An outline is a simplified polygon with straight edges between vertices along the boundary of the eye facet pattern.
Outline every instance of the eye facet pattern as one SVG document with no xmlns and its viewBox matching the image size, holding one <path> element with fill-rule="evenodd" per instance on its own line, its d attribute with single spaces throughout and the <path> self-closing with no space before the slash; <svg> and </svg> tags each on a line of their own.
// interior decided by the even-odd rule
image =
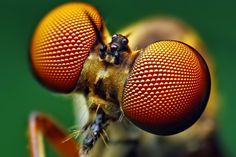
<svg viewBox="0 0 236 157">
<path fill-rule="evenodd" d="M 197 51 L 191 47 L 181 42 L 175 41 L 161 41 L 152 44 L 145 48 L 145 49 L 136 60 L 132 68 L 126 83 L 123 95 L 122 109 L 127 118 L 136 125 L 141 128 L 152 133 L 160 135 L 171 135 L 183 131 L 195 123 L 204 110 L 208 100 L 210 92 L 210 74 L 206 63 Z"/>
<path fill-rule="evenodd" d="M 37 78 L 43 85 L 52 90 L 59 92 L 67 93 L 72 91 L 76 86 L 79 77 L 85 61 L 88 56 L 91 49 L 94 45 L 97 39 L 96 30 L 100 31 L 102 28 L 102 19 L 100 15 L 96 9 L 88 4 L 82 3 L 69 3 L 62 5 L 52 11 L 45 17 L 42 20 L 39 24 L 34 33 L 31 45 L 30 59 L 31 61 L 33 71 Z"/>
</svg>

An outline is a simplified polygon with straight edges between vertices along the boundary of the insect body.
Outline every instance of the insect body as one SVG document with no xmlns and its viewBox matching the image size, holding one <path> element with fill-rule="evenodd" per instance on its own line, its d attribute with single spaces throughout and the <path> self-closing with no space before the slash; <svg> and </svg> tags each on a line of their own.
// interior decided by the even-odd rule
<svg viewBox="0 0 236 157">
<path fill-rule="evenodd" d="M 208 68 L 205 61 L 195 49 L 188 45 L 179 41 L 169 40 L 155 42 L 137 50 L 130 47 L 128 39 L 125 35 L 119 34 L 115 34 L 111 38 L 106 28 L 98 11 L 93 7 L 87 4 L 77 3 L 68 3 L 57 8 L 47 15 L 39 24 L 33 36 L 30 53 L 33 72 L 37 78 L 43 85 L 52 90 L 63 93 L 83 94 L 85 98 L 86 102 L 88 118 L 87 124 L 81 128 L 80 154 L 94 156 L 90 152 L 99 138 L 104 136 L 106 128 L 112 125 L 120 129 L 127 127 L 124 123 L 128 123 L 128 127 L 133 129 L 127 129 L 127 137 L 133 139 L 133 137 L 129 136 L 128 130 L 137 130 L 129 121 L 141 128 L 149 132 L 159 135 L 169 135 L 181 132 L 189 127 L 196 122 L 204 110 L 207 103 L 210 91 L 210 76 Z M 126 118 L 121 121 L 118 121 L 124 114 Z M 108 143 L 115 143 L 113 138 Z"/>
</svg>

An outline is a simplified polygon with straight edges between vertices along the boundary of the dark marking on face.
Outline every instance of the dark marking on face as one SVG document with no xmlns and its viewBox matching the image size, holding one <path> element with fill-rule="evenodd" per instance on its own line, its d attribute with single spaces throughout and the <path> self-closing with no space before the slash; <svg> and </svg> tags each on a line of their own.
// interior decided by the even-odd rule
<svg viewBox="0 0 236 157">
<path fill-rule="evenodd" d="M 115 104 L 119 104 L 118 95 L 118 91 L 117 90 L 113 88 L 111 92 L 110 93 L 110 97 Z"/>
<path fill-rule="evenodd" d="M 104 88 L 105 90 L 104 85 L 103 79 L 99 79 L 94 86 L 94 93 L 102 98 L 102 99 L 106 100 L 107 99 L 106 96 L 106 90 L 105 92 Z"/>
</svg>

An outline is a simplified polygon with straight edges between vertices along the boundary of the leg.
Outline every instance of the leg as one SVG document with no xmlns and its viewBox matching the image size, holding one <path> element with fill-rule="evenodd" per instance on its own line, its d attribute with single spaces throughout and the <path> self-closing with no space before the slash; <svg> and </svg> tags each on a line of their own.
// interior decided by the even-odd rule
<svg viewBox="0 0 236 157">
<path fill-rule="evenodd" d="M 29 120 L 29 142 L 31 157 L 45 157 L 43 143 L 42 139 L 42 135 L 44 135 L 49 142 L 62 156 L 67 157 L 79 157 L 79 154 L 77 142 L 75 140 L 71 139 L 65 142 L 63 142 L 67 137 L 68 139 L 68 134 L 61 128 L 51 119 L 42 113 L 35 112 L 30 115 Z"/>
</svg>

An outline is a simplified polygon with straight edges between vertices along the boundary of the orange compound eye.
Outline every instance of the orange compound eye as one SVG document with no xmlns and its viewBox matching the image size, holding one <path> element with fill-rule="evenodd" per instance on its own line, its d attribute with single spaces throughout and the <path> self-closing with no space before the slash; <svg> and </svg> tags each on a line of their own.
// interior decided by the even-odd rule
<svg viewBox="0 0 236 157">
<path fill-rule="evenodd" d="M 91 49 L 94 45 L 96 41 L 97 37 L 97 31 L 101 31 L 102 27 L 102 19 L 100 15 L 97 10 L 93 7 L 87 4 L 81 3 L 69 3 L 58 7 L 51 12 L 45 17 L 42 20 L 39 24 L 33 36 L 30 57 L 33 71 L 36 76 L 43 85 L 54 91 L 66 93 L 71 92 L 75 88 L 81 72 L 85 61 L 88 56 Z"/>
<path fill-rule="evenodd" d="M 183 43 L 176 41 L 161 41 L 150 45 L 143 52 L 137 59 L 127 80 L 123 95 L 122 110 L 128 119 L 139 127 L 154 134 L 163 135 L 171 135 L 182 131 L 186 129 L 196 122 L 204 110 L 208 100 L 210 91 L 210 75 L 206 63 L 197 51 L 191 47 Z"/>
</svg>

